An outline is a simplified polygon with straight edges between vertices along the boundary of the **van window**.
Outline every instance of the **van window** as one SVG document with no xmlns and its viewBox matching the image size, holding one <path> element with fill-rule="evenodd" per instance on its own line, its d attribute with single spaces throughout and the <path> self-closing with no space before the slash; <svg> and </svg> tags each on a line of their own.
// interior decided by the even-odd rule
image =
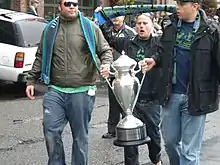
<svg viewBox="0 0 220 165">
<path fill-rule="evenodd" d="M 18 27 L 20 30 L 21 35 L 23 39 L 24 46 L 26 47 L 30 47 L 37 46 L 39 44 L 42 33 L 44 29 L 47 24 L 47 21 L 43 19 L 30 18 L 32 19 L 28 19 L 16 21 L 16 23 Z"/>
<path fill-rule="evenodd" d="M 12 45 L 16 45 L 15 33 L 14 31 L 13 24 L 10 22 L 5 21 L 1 20 L 0 21 L 0 43 L 3 43 Z"/>
</svg>

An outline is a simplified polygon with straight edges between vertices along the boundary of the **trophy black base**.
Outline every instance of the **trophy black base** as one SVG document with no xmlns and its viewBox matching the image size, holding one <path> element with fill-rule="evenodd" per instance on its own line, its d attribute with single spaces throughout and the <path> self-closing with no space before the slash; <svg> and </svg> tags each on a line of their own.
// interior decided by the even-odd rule
<svg viewBox="0 0 220 165">
<path fill-rule="evenodd" d="M 150 141 L 150 139 L 148 136 L 147 138 L 135 141 L 122 141 L 115 139 L 117 140 L 114 140 L 113 144 L 116 146 L 121 147 L 136 146 L 138 146 L 146 144 Z"/>
<path fill-rule="evenodd" d="M 128 128 L 116 127 L 116 139 L 113 143 L 114 145 L 123 147 L 128 146 L 136 146 L 145 144 L 150 141 L 150 139 L 146 132 L 146 127 L 144 123 L 143 125 L 132 128 Z"/>
</svg>

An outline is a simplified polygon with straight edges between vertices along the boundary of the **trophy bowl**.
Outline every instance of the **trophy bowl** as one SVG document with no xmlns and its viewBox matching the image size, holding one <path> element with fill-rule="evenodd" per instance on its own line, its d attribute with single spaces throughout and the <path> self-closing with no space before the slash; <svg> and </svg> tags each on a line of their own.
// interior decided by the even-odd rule
<svg viewBox="0 0 220 165">
<path fill-rule="evenodd" d="M 122 52 L 122 55 L 111 65 L 115 72 L 114 73 L 110 72 L 110 74 L 114 74 L 115 75 L 115 79 L 113 81 L 112 86 L 108 83 L 110 86 L 116 98 L 116 99 L 122 108 L 123 110 L 125 115 L 121 121 L 120 121 L 116 127 L 116 140 L 114 141 L 114 145 L 119 146 L 132 146 L 146 144 L 150 139 L 147 135 L 146 131 L 146 127 L 144 123 L 133 115 L 133 110 L 137 101 L 138 96 L 142 85 L 137 77 L 135 77 L 135 74 L 141 71 L 140 63 L 139 65 L 139 69 L 135 70 L 137 63 L 136 61 L 130 58 Z"/>
</svg>

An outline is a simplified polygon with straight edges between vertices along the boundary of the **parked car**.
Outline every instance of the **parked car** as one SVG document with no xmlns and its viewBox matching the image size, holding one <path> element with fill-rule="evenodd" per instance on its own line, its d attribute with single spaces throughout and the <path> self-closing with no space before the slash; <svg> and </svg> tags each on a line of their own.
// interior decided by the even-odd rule
<svg viewBox="0 0 220 165">
<path fill-rule="evenodd" d="M 32 68 L 33 63 L 35 59 L 35 54 L 40 41 L 41 36 L 44 29 L 47 24 L 47 22 L 44 18 L 38 17 L 31 15 L 25 13 L 2 9 L 0 9 L 0 81 L 9 81 L 17 83 L 25 83 L 26 81 L 27 72 Z"/>
</svg>

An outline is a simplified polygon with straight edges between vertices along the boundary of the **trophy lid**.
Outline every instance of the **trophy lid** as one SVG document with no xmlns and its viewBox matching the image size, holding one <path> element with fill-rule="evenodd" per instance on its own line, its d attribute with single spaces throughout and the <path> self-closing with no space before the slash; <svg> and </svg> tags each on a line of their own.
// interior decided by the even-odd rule
<svg viewBox="0 0 220 165">
<path fill-rule="evenodd" d="M 114 66 L 112 67 L 128 67 L 129 68 L 136 65 L 138 63 L 136 61 L 124 54 L 126 53 L 123 51 L 122 50 L 122 55 L 115 61 L 114 61 L 112 65 Z"/>
</svg>

